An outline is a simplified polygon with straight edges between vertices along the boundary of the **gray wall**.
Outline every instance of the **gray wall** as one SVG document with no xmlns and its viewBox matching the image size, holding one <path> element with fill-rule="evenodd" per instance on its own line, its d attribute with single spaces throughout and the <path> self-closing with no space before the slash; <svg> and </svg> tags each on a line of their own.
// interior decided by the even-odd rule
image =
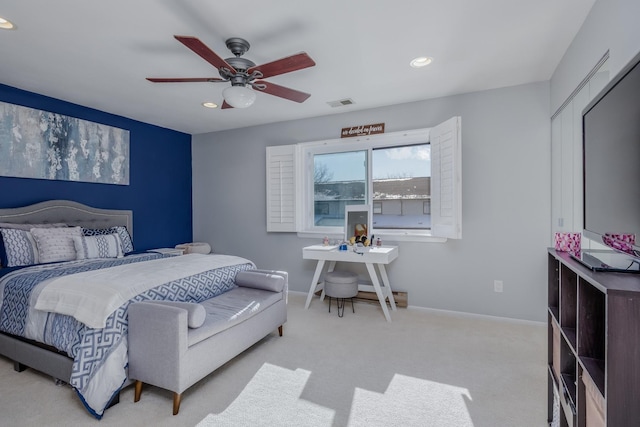
<svg viewBox="0 0 640 427">
<path fill-rule="evenodd" d="M 551 79 L 551 111 L 555 112 L 596 64 L 608 49 L 611 55 L 608 64 L 610 78 L 614 76 L 640 51 L 640 0 L 597 0 L 581 28 L 556 69 Z"/>
<path fill-rule="evenodd" d="M 217 252 L 236 254 L 253 260 L 258 267 L 289 270 L 292 290 L 304 292 L 308 290 L 316 262 L 301 260 L 301 248 L 321 240 L 300 238 L 294 233 L 266 233 L 265 170 L 265 146 L 337 138 L 341 128 L 361 124 L 385 122 L 387 132 L 430 127 L 454 116 L 462 116 L 463 240 L 443 243 L 398 243 L 400 256 L 388 269 L 393 289 L 409 292 L 409 305 L 540 321 L 546 319 L 546 249 L 550 232 L 550 114 L 549 83 L 544 82 L 355 112 L 345 107 L 340 114 L 193 136 L 193 213 L 194 241 L 207 241 Z M 504 293 L 495 293 L 492 287 L 495 279 L 504 281 Z"/>
<path fill-rule="evenodd" d="M 566 99 L 606 51 L 610 50 L 609 68 L 613 77 L 640 49 L 640 2 L 636 0 L 598 0 L 548 83 L 540 83 L 388 107 L 202 135 L 193 136 L 193 184 L 194 240 L 209 241 L 216 251 L 242 255 L 255 261 L 258 267 L 287 269 L 290 273 L 292 290 L 307 291 L 315 263 L 301 260 L 301 248 L 316 241 L 284 233 L 265 233 L 265 146 L 337 138 L 340 128 L 359 124 L 385 122 L 387 132 L 432 126 L 454 115 L 462 115 L 463 163 L 463 239 L 442 244 L 400 243 L 400 257 L 388 269 L 394 289 L 409 291 L 409 305 L 525 319 L 544 320 L 546 303 L 546 248 L 549 244 L 550 226 L 550 140 L 549 117 Z M 493 293 L 493 279 L 504 280 L 504 293 Z"/>
</svg>

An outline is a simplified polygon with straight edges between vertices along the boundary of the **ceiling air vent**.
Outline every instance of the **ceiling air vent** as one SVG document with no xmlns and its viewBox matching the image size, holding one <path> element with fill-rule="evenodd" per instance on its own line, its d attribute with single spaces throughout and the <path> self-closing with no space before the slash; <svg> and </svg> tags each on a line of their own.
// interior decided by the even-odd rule
<svg viewBox="0 0 640 427">
<path fill-rule="evenodd" d="M 351 105 L 355 103 L 352 99 L 348 98 L 344 99 L 341 99 L 341 100 L 326 102 L 332 107 L 339 107 L 349 105 Z"/>
</svg>

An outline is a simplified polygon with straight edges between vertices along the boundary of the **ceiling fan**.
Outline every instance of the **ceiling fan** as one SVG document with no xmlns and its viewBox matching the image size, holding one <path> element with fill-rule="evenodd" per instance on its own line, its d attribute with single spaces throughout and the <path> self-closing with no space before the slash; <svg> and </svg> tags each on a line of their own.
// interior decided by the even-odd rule
<svg viewBox="0 0 640 427">
<path fill-rule="evenodd" d="M 231 82 L 231 86 L 226 88 L 223 92 L 224 101 L 221 108 L 245 108 L 253 104 L 256 97 L 255 90 L 300 103 L 305 101 L 311 95 L 306 93 L 271 83 L 261 79 L 267 78 L 314 66 L 315 62 L 304 52 L 283 58 L 258 66 L 253 62 L 241 56 L 248 51 L 250 46 L 248 42 L 241 38 L 230 38 L 226 40 L 226 46 L 236 57 L 223 59 L 214 52 L 196 37 L 175 35 L 176 39 L 218 69 L 220 77 L 188 78 L 147 78 L 150 82 L 159 83 L 190 82 Z"/>
</svg>

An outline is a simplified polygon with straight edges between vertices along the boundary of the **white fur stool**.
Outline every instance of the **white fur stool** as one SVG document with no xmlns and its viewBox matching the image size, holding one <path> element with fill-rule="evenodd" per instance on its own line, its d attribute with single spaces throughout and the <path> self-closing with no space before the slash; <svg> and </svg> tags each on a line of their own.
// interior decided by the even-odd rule
<svg viewBox="0 0 640 427">
<path fill-rule="evenodd" d="M 325 277 L 324 288 L 325 296 L 329 297 L 329 313 L 331 306 L 331 298 L 337 298 L 338 316 L 342 318 L 344 311 L 345 298 L 351 299 L 352 310 L 354 314 L 353 298 L 358 294 L 358 277 L 356 273 L 341 271 L 334 271 L 326 274 Z"/>
</svg>

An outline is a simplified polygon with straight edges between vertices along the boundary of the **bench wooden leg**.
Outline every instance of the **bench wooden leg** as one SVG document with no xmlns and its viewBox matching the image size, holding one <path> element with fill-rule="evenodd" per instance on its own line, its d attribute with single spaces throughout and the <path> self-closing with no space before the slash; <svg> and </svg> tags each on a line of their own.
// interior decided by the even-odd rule
<svg viewBox="0 0 640 427">
<path fill-rule="evenodd" d="M 138 402 L 140 400 L 142 388 L 142 382 L 137 380 L 135 383 L 135 389 L 134 398 L 134 402 Z"/>
<path fill-rule="evenodd" d="M 283 335 L 283 327 L 281 324 L 278 328 L 279 336 L 282 337 Z"/>
<path fill-rule="evenodd" d="M 179 411 L 181 400 L 181 394 L 177 393 L 174 392 L 173 401 L 173 415 L 177 415 Z"/>
</svg>

